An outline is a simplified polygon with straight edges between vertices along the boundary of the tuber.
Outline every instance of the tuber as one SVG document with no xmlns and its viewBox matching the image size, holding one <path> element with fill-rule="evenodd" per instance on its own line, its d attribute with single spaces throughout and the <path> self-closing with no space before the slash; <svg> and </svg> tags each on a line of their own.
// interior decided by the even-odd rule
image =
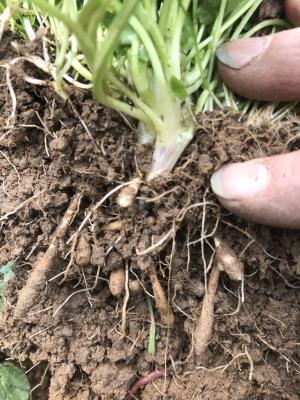
<svg viewBox="0 0 300 400">
<path fill-rule="evenodd" d="M 125 276 L 125 272 L 123 268 L 119 268 L 119 269 L 111 271 L 110 277 L 109 280 L 109 288 L 113 296 L 117 297 L 123 294 L 125 289 L 125 282 L 126 278 Z"/>
<path fill-rule="evenodd" d="M 213 325 L 214 319 L 214 300 L 216 293 L 218 285 L 220 271 L 215 264 L 211 272 L 207 290 L 202 303 L 202 307 L 201 312 L 196 328 L 194 332 L 193 339 L 194 350 L 197 356 L 201 356 L 205 350 L 209 342 L 212 332 Z"/>
<path fill-rule="evenodd" d="M 162 287 L 158 279 L 155 267 L 155 264 L 154 266 L 153 262 L 149 268 L 149 273 L 152 286 L 153 292 L 155 299 L 156 307 L 158 310 L 160 314 L 162 323 L 168 326 L 172 326 L 174 323 L 174 315 L 172 310 L 168 302 Z"/>
<path fill-rule="evenodd" d="M 241 281 L 243 277 L 243 266 L 241 261 L 229 246 L 223 241 L 219 238 L 215 236 L 216 255 L 218 267 L 220 271 L 226 272 L 230 279 L 237 281 Z"/>
<path fill-rule="evenodd" d="M 129 289 L 130 293 L 134 294 L 138 294 L 142 292 L 143 290 L 141 285 L 140 282 L 136 279 L 137 280 L 133 280 L 129 281 Z"/>
<path fill-rule="evenodd" d="M 81 235 L 78 240 L 77 246 L 76 249 L 76 257 L 75 261 L 78 266 L 86 266 L 86 265 L 90 264 L 91 257 L 92 251 L 91 247 L 87 239 L 84 235 Z"/>
</svg>

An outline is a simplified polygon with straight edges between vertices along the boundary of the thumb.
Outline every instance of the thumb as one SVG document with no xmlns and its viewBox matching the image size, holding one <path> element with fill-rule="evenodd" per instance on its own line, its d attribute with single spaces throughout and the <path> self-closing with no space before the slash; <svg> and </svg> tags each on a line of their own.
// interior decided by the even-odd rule
<svg viewBox="0 0 300 400">
<path fill-rule="evenodd" d="M 226 165 L 212 175 L 211 181 L 212 189 L 219 197 L 222 204 L 228 209 L 238 215 L 253 221 L 269 225 L 291 228 L 300 228 L 300 151 L 296 151 L 291 153 L 253 160 L 246 162 Z"/>
<path fill-rule="evenodd" d="M 248 38 L 231 41 L 220 46 L 217 51 L 218 62 L 218 66 L 220 74 L 225 83 L 234 91 L 242 96 L 255 100 L 268 101 L 292 101 L 300 99 L 300 28 L 296 28 L 281 32 L 273 35 L 261 37 Z M 285 0 L 285 6 L 286 14 L 291 23 L 296 26 L 300 26 L 300 0 Z"/>
<path fill-rule="evenodd" d="M 242 96 L 251 99 L 261 101 L 294 101 L 300 99 L 300 28 L 295 28 L 268 36 L 245 38 L 228 42 L 220 46 L 217 51 L 219 73 L 224 81 L 233 91 Z"/>
</svg>

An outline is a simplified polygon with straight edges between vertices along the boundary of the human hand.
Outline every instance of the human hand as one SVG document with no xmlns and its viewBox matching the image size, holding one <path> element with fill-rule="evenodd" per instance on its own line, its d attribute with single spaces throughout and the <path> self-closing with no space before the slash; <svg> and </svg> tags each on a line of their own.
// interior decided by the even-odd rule
<svg viewBox="0 0 300 400">
<path fill-rule="evenodd" d="M 226 208 L 238 215 L 257 222 L 275 226 L 294 228 L 300 228 L 300 150 L 291 153 L 253 160 L 246 162 L 226 165 L 212 175 L 211 182 L 212 188 Z M 300 100 L 300 28 L 294 28 L 269 36 L 241 39 L 226 43 L 219 48 L 217 52 L 219 71 L 224 82 L 234 91 L 244 97 L 255 100 L 280 102 Z M 286 15 L 295 26 L 300 26 L 300 0 L 285 0 Z"/>
</svg>

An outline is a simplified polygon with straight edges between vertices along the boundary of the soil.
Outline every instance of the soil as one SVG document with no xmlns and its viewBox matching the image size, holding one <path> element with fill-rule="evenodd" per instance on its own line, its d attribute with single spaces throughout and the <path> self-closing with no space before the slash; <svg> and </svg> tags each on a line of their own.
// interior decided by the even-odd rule
<svg viewBox="0 0 300 400">
<path fill-rule="evenodd" d="M 6 286 L 4 310 L 1 314 L 0 339 L 1 352 L 17 361 L 38 367 L 42 365 L 49 385 L 44 392 L 44 399 L 123 400 L 129 388 L 138 378 L 156 370 L 165 370 L 165 376 L 144 387 L 137 395 L 140 400 L 170 399 L 233 400 L 298 399 L 300 391 L 299 318 L 300 242 L 299 232 L 285 231 L 248 223 L 233 216 L 219 206 L 217 199 L 210 191 L 209 180 L 211 173 L 224 163 L 295 150 L 300 144 L 295 140 L 293 130 L 299 123 L 298 117 L 292 116 L 284 122 L 270 124 L 262 111 L 251 120 L 221 112 L 198 116 L 198 126 L 195 138 L 172 173 L 151 183 L 143 182 L 132 206 L 128 209 L 119 209 L 115 193 L 89 218 L 81 233 L 90 255 L 82 267 L 75 262 L 70 239 L 93 206 L 105 195 L 118 185 L 136 177 L 142 177 L 150 164 L 151 148 L 135 144 L 137 135 L 133 122 L 96 104 L 88 92 L 68 88 L 72 106 L 61 99 L 50 87 L 34 86 L 24 81 L 22 70 L 38 78 L 42 75 L 27 63 L 11 70 L 11 83 L 17 98 L 17 112 L 14 120 L 10 119 L 12 108 L 11 95 L 8 89 L 5 68 L 1 68 L 0 119 L 0 165 L 2 185 L 0 192 L 0 265 L 13 259 L 15 278 Z M 215 314 L 212 337 L 204 354 L 199 358 L 193 354 L 192 335 L 200 315 L 204 282 L 204 265 L 211 266 L 214 228 L 218 234 L 244 263 L 244 302 L 240 302 L 241 284 L 230 279 L 222 272 L 215 300 Z M 81 195 L 80 204 L 64 238 L 60 240 L 58 253 L 47 283 L 33 300 L 32 309 L 20 318 L 13 317 L 19 291 L 24 287 L 33 265 L 45 252 L 71 200 L 77 194 Z M 155 310 L 156 332 L 156 354 L 152 355 L 147 352 L 150 323 L 146 291 L 152 293 L 147 266 L 153 262 L 156 266 L 158 277 L 166 293 L 175 316 L 175 326 L 170 328 L 162 325 L 159 314 Z M 127 267 L 130 282 L 138 277 L 145 290 L 130 295 L 127 306 L 125 338 L 121 333 L 123 297 L 112 297 L 108 282 L 111 270 Z M 2 65 L 17 55 L 10 45 L 13 38 L 7 32 L 1 43 L 0 54 Z M 177 232 L 163 246 L 146 255 L 138 255 L 171 229 Z M 67 278 L 63 283 L 61 274 L 73 258 Z M 109 223 L 120 221 L 118 230 L 108 230 Z M 42 398 L 33 391 L 32 399 Z M 186 211 L 184 217 L 179 220 L 182 210 Z"/>
<path fill-rule="evenodd" d="M 282 16 L 284 9 L 284 1 L 282 0 L 263 0 L 263 1 L 260 7 L 259 12 L 258 19 L 261 20 L 282 17 Z"/>
</svg>

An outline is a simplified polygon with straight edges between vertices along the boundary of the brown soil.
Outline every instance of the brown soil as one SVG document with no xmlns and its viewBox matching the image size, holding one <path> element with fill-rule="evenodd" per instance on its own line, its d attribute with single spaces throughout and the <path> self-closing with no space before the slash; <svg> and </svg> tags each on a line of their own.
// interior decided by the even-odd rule
<svg viewBox="0 0 300 400">
<path fill-rule="evenodd" d="M 300 234 L 251 224 L 234 217 L 219 207 L 217 200 L 209 190 L 209 177 L 214 169 L 231 160 L 235 161 L 297 149 L 297 141 L 291 141 L 297 118 L 275 125 L 267 122 L 262 113 L 251 124 L 220 112 L 199 116 L 197 133 L 172 174 L 150 184 L 142 183 L 137 197 L 131 209 L 119 210 L 115 193 L 91 216 L 81 233 L 91 250 L 90 258 L 83 267 L 73 262 L 66 280 L 60 284 L 61 275 L 47 283 L 34 299 L 32 309 L 21 319 L 13 317 L 20 289 L 25 285 L 32 266 L 46 250 L 74 194 L 82 194 L 80 205 L 64 239 L 60 239 L 58 255 L 52 268 L 50 279 L 65 270 L 72 256 L 72 243 L 67 242 L 77 230 L 88 211 L 107 193 L 121 183 L 142 175 L 148 168 L 150 157 L 149 148 L 136 145 L 136 134 L 118 114 L 103 109 L 93 101 L 88 92 L 71 90 L 70 99 L 92 135 L 87 133 L 72 107 L 64 102 L 49 88 L 39 87 L 24 83 L 20 65 L 11 77 L 17 100 L 17 113 L 15 121 L 8 128 L 7 124 L 11 111 L 11 100 L 5 76 L 5 69 L 1 70 L 0 117 L 0 165 L 2 185 L 0 192 L 0 218 L 9 213 L 1 222 L 0 241 L 0 265 L 13 259 L 16 276 L 8 285 L 5 294 L 5 307 L 1 315 L 0 346 L 6 355 L 21 362 L 40 363 L 51 373 L 48 399 L 84 399 L 123 400 L 132 382 L 156 369 L 166 371 L 166 376 L 144 387 L 138 392 L 139 399 L 265 400 L 298 399 L 300 366 L 299 347 L 299 314 Z M 204 280 L 204 261 L 208 265 L 211 259 L 214 242 L 209 235 L 216 225 L 218 234 L 243 261 L 245 270 L 244 302 L 238 307 L 239 282 L 233 282 L 222 272 L 215 301 L 215 315 L 212 338 L 202 358 L 195 357 L 192 347 L 192 335 L 200 315 Z M 145 291 L 130 296 L 126 316 L 126 337 L 121 335 L 123 297 L 112 297 L 108 283 L 110 271 L 128 265 L 130 282 L 138 276 L 146 290 L 152 292 L 147 266 L 154 260 L 158 277 L 168 296 L 175 316 L 174 328 L 163 327 L 156 311 L 156 355 L 147 353 L 150 320 Z M 173 227 L 178 232 L 164 247 L 145 256 L 136 254 L 158 240 Z M 0 53 L 3 62 L 16 54 L 7 53 L 11 37 L 6 34 Z M 122 228 L 116 231 L 107 230 L 108 223 L 123 220 Z M 188 210 L 182 220 L 178 220 L 179 212 L 196 203 L 202 204 Z M 206 235 L 206 240 L 188 245 Z M 39 398 L 33 391 L 32 398 Z"/>
</svg>

